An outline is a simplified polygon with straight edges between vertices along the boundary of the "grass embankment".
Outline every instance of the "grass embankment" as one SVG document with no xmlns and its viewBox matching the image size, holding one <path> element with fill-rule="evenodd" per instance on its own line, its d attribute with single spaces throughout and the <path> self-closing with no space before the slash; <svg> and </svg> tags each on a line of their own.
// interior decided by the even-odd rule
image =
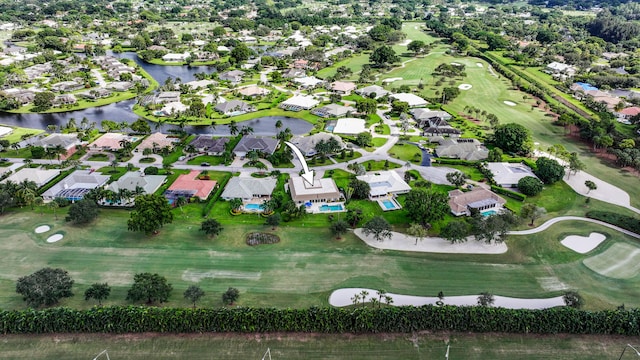
<svg viewBox="0 0 640 360">
<path fill-rule="evenodd" d="M 322 120 L 308 111 L 302 111 L 296 112 L 288 111 L 278 108 L 262 110 L 231 117 L 219 117 L 208 119 L 198 118 L 188 119 L 187 124 L 195 126 L 202 125 L 210 125 L 213 120 L 218 125 L 222 125 L 229 124 L 232 120 L 237 123 L 252 120 L 259 118 L 273 116 L 281 116 L 302 119 L 314 124 L 315 124 Z M 157 122 L 161 121 L 169 123 L 177 123 L 171 119 L 164 117 L 158 117 L 150 114 L 142 107 L 138 106 L 134 106 L 134 113 L 151 121 Z"/>
<path fill-rule="evenodd" d="M 1 125 L 3 126 L 12 128 L 12 132 L 5 136 L 1 137 L 2 140 L 8 140 L 11 144 L 18 142 L 22 140 L 23 136 L 34 136 L 40 134 L 44 132 L 44 130 L 38 129 L 26 128 L 10 126 L 6 125 Z M 10 151 L 12 149 L 7 149 Z M 13 152 L 15 153 L 15 149 Z"/>
<path fill-rule="evenodd" d="M 165 335 L 154 334 L 128 335 L 63 335 L 3 336 L 3 353 L 7 358 L 16 359 L 42 360 L 55 359 L 81 360 L 93 358 L 106 348 L 111 359 L 148 359 L 151 353 L 155 359 L 189 358 L 194 360 L 211 358 L 212 354 L 225 359 L 260 359 L 268 349 L 274 359 L 386 359 L 430 359 L 443 358 L 449 344 L 449 355 L 451 359 L 493 359 L 497 360 L 567 358 L 579 360 L 596 360 L 617 358 L 628 343 L 633 342 L 631 338 L 608 336 L 576 336 L 556 335 L 541 336 L 498 334 L 425 333 L 413 334 L 344 335 L 306 334 L 264 334 L 259 335 L 225 334 Z"/>
</svg>

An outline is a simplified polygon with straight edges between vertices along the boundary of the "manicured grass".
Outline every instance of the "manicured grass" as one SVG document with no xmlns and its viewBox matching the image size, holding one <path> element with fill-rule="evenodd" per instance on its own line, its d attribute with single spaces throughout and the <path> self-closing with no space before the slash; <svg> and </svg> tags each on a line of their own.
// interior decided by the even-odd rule
<svg viewBox="0 0 640 360">
<path fill-rule="evenodd" d="M 449 333 L 437 333 L 354 335 L 300 334 L 194 334 L 188 335 L 152 334 L 100 335 L 96 334 L 3 336 L 3 353 L 7 358 L 36 360 L 61 359 L 76 360 L 92 359 L 106 348 L 111 359 L 148 359 L 151 353 L 155 359 L 173 359 L 177 358 L 208 359 L 214 354 L 225 359 L 260 359 L 269 350 L 273 359 L 387 359 L 443 359 L 448 347 L 450 359 L 494 359 L 498 360 L 525 359 L 544 359 L 557 358 L 583 360 L 616 359 L 628 343 L 633 343 L 633 339 L 625 337 L 595 336 L 483 334 Z M 99 359 L 106 359 L 105 354 Z"/>
<path fill-rule="evenodd" d="M 221 125 L 229 124 L 231 121 L 240 122 L 251 120 L 263 117 L 276 116 L 283 116 L 302 119 L 314 124 L 320 121 L 319 117 L 312 114 L 308 111 L 300 111 L 298 112 L 288 111 L 278 108 L 274 108 L 270 109 L 262 110 L 231 117 L 215 118 L 216 124 Z M 134 109 L 134 113 L 151 121 L 157 122 L 160 118 L 150 114 L 143 108 L 137 105 Z M 212 119 L 193 118 L 189 118 L 188 125 L 209 125 Z"/>
<path fill-rule="evenodd" d="M 106 166 L 95 170 L 98 172 L 104 175 L 109 175 L 111 181 L 116 181 L 121 177 L 128 171 L 126 167 L 117 167 L 114 169 L 115 168 L 110 166 Z"/>
<path fill-rule="evenodd" d="M 422 151 L 416 146 L 412 144 L 401 143 L 397 143 L 390 149 L 389 154 L 391 157 L 405 161 L 409 161 L 415 163 L 420 163 L 422 160 Z"/>
<path fill-rule="evenodd" d="M 369 63 L 369 53 L 362 53 L 353 56 L 349 58 L 338 62 L 329 67 L 319 70 L 316 75 L 319 78 L 323 79 L 327 77 L 335 75 L 336 69 L 341 66 L 345 66 L 352 70 L 352 75 L 343 80 L 357 80 L 359 76 L 359 72 L 362 70 L 362 66 Z"/>
<path fill-rule="evenodd" d="M 192 165 L 199 165 L 205 162 L 209 163 L 211 165 L 218 165 L 223 164 L 223 158 L 220 156 L 201 155 L 187 161 L 187 164 Z"/>
<path fill-rule="evenodd" d="M 369 171 L 377 171 L 391 169 L 399 168 L 402 166 L 392 162 L 387 162 L 386 164 L 388 165 L 386 169 L 385 168 L 385 161 L 376 161 L 370 160 L 362 163 L 362 164 L 368 172 Z"/>
<path fill-rule="evenodd" d="M 90 158 L 86 159 L 89 161 L 108 161 L 109 159 L 109 157 L 105 154 L 100 153 L 98 154 L 94 154 L 88 157 Z"/>
<path fill-rule="evenodd" d="M 8 140 L 11 144 L 21 141 L 23 136 L 30 135 L 36 135 L 40 134 L 44 132 L 44 130 L 28 128 L 16 127 L 4 125 L 1 126 L 10 127 L 14 130 L 11 133 L 5 136 L 1 137 L 2 140 Z"/>
</svg>

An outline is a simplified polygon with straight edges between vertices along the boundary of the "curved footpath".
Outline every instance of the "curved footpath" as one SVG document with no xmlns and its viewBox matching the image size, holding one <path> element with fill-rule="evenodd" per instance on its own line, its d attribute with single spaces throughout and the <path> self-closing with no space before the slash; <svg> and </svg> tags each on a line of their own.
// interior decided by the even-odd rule
<svg viewBox="0 0 640 360">
<path fill-rule="evenodd" d="M 473 237 L 468 237 L 466 242 L 453 244 L 447 240 L 439 237 L 426 237 L 421 240 L 416 241 L 416 237 L 397 232 L 392 232 L 392 237 L 387 241 L 377 241 L 371 236 L 366 236 L 360 228 L 354 230 L 354 234 L 371 247 L 384 250 L 410 251 L 419 252 L 441 253 L 464 254 L 501 254 L 507 252 L 508 248 L 504 242 L 496 243 L 497 242 L 488 243 L 473 241 Z M 640 239 L 640 235 L 605 222 L 588 218 L 573 216 L 564 216 L 551 219 L 539 226 L 532 229 L 508 232 L 507 235 L 528 235 L 544 231 L 554 224 L 564 221 L 583 221 L 593 223 L 604 226 L 635 238 Z"/>
</svg>

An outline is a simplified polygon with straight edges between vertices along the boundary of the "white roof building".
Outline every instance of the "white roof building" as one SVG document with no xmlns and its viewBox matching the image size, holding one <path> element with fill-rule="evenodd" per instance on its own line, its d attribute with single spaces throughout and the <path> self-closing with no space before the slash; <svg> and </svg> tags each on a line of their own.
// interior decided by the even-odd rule
<svg viewBox="0 0 640 360">
<path fill-rule="evenodd" d="M 6 179 L 0 182 L 4 183 L 8 181 L 19 183 L 25 180 L 34 181 L 38 187 L 43 186 L 57 176 L 60 172 L 60 170 L 48 170 L 36 168 L 23 168 L 10 176 Z"/>
<path fill-rule="evenodd" d="M 379 171 L 365 174 L 367 175 L 357 176 L 356 178 L 369 184 L 370 188 L 370 198 L 373 199 L 392 195 L 403 194 L 409 192 L 411 188 L 400 176 L 397 172 L 389 170 L 387 171 Z"/>
<path fill-rule="evenodd" d="M 42 195 L 44 199 L 53 199 L 58 197 L 65 198 L 74 201 L 82 199 L 84 195 L 92 189 L 102 186 L 110 179 L 110 175 L 105 175 L 89 170 L 76 170 L 46 191 Z"/>
<path fill-rule="evenodd" d="M 13 132 L 13 128 L 2 126 L 0 126 L 0 137 L 6 136 L 7 135 Z"/>
<path fill-rule="evenodd" d="M 332 202 L 339 201 L 341 197 L 341 194 L 332 178 L 328 178 L 314 179 L 313 186 L 299 176 L 292 176 L 289 180 L 288 184 L 292 199 L 294 201 L 299 204 L 309 202 Z"/>
<path fill-rule="evenodd" d="M 487 163 L 487 168 L 492 172 L 495 183 L 500 186 L 505 187 L 517 187 L 518 181 L 526 176 L 537 177 L 529 167 L 523 164 L 519 163 L 494 162 L 492 163 Z"/>
<path fill-rule="evenodd" d="M 428 102 L 422 98 L 416 95 L 409 93 L 396 93 L 398 94 L 394 94 L 390 95 L 390 97 L 396 100 L 408 103 L 409 107 L 420 107 L 425 106 L 429 103 Z"/>
<path fill-rule="evenodd" d="M 131 191 L 135 191 L 137 187 L 141 187 L 145 194 L 153 194 L 164 182 L 167 176 L 161 175 L 146 175 L 142 172 L 128 172 L 111 184 L 106 188 L 117 193 L 121 189 L 125 189 Z"/>
<path fill-rule="evenodd" d="M 366 124 L 365 120 L 356 118 L 342 118 L 338 119 L 333 131 L 333 133 L 341 134 L 354 135 L 364 132 L 366 132 L 365 124 Z"/>
<path fill-rule="evenodd" d="M 221 195 L 221 199 L 230 200 L 235 198 L 239 198 L 245 201 L 251 200 L 255 198 L 266 198 L 270 197 L 276 185 L 277 180 L 271 177 L 267 178 L 239 177 L 232 177 L 227 184 Z"/>
<path fill-rule="evenodd" d="M 162 56 L 162 60 L 168 62 L 180 62 L 184 61 L 189 57 L 191 56 L 189 52 L 185 52 L 181 54 L 177 53 L 169 53 Z"/>
<path fill-rule="evenodd" d="M 307 88 L 312 88 L 318 85 L 323 83 L 323 80 L 319 79 L 314 76 L 306 76 L 308 77 L 293 78 L 292 80 L 298 84 L 302 87 Z"/>
<path fill-rule="evenodd" d="M 300 110 L 304 109 L 305 110 L 310 109 L 316 106 L 320 102 L 311 96 L 301 95 L 297 95 L 286 100 L 280 104 L 281 107 L 289 109 Z"/>
<path fill-rule="evenodd" d="M 375 94 L 375 98 L 378 98 L 383 96 L 389 93 L 390 92 L 386 90 L 382 87 L 378 85 L 373 85 L 358 89 L 355 91 L 356 93 L 366 97 L 370 97 L 373 94 Z"/>
</svg>

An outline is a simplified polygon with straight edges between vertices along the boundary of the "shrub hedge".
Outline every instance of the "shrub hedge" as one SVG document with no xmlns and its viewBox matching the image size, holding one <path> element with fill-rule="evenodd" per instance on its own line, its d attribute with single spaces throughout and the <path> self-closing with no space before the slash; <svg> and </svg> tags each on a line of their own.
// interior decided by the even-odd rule
<svg viewBox="0 0 640 360">
<path fill-rule="evenodd" d="M 624 215 L 616 213 L 605 211 L 600 211 L 594 210 L 586 213 L 586 217 L 606 222 L 613 225 L 617 226 L 640 235 L 640 220 L 634 217 Z"/>
<path fill-rule="evenodd" d="M 246 333 L 283 332 L 352 333 L 436 331 L 491 332 L 549 334 L 563 333 L 578 334 L 610 334 L 630 336 L 640 336 L 640 311 L 636 309 L 626 310 L 583 311 L 565 307 L 540 310 L 511 309 L 475 306 L 462 307 L 425 305 L 421 307 L 402 306 L 378 309 L 365 307 L 348 309 L 338 308 L 279 309 L 271 308 L 163 308 L 136 306 L 97 307 L 87 310 L 75 310 L 67 308 L 55 308 L 40 310 L 0 311 L 0 334 L 80 333 L 133 333 L 150 332 L 169 333 L 236 332 Z"/>
<path fill-rule="evenodd" d="M 506 189 L 502 187 L 498 186 L 492 185 L 491 190 L 496 193 L 501 194 L 519 201 L 523 201 L 526 199 L 526 195 Z"/>
</svg>

